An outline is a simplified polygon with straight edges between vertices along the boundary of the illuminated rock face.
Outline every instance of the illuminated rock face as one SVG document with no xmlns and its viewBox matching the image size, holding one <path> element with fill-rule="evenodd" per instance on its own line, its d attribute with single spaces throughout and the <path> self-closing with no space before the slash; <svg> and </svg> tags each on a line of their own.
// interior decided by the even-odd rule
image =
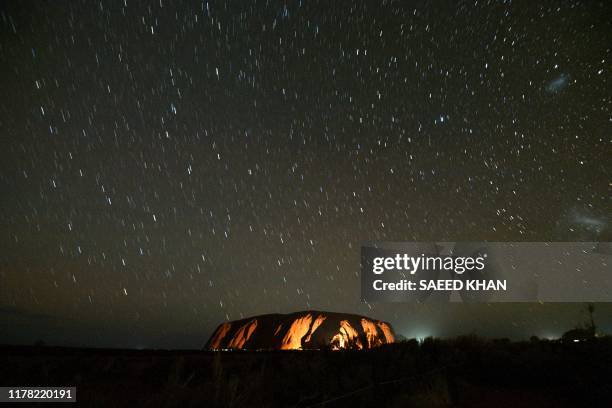
<svg viewBox="0 0 612 408">
<path fill-rule="evenodd" d="M 363 316 L 347 314 L 315 311 L 305 311 L 288 314 L 273 314 L 256 316 L 241 320 L 223 323 L 215 331 L 204 348 L 211 350 L 290 350 L 313 349 L 368 349 L 395 342 L 395 335 L 393 329 L 389 323 L 368 318 Z"/>
</svg>

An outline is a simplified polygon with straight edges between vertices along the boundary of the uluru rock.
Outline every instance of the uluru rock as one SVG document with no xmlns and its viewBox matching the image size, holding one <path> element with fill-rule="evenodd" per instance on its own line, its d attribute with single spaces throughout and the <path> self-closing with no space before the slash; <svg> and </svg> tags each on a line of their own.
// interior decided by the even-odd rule
<svg viewBox="0 0 612 408">
<path fill-rule="evenodd" d="M 358 315 L 318 311 L 304 311 L 288 314 L 267 314 L 224 323 L 217 328 L 208 341 L 205 348 L 209 350 L 289 350 L 312 349 L 367 349 L 395 342 L 395 334 L 392 327 L 389 323 Z"/>
</svg>

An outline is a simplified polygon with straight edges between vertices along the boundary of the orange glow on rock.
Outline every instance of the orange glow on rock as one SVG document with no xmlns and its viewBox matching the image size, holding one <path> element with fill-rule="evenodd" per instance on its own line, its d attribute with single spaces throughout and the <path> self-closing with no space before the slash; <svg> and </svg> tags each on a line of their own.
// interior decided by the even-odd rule
<svg viewBox="0 0 612 408">
<path fill-rule="evenodd" d="M 310 314 L 306 314 L 306 315 L 293 321 L 288 331 L 284 337 L 281 346 L 281 350 L 296 350 L 302 348 L 302 339 L 308 332 L 312 321 L 312 317 Z"/>
<path fill-rule="evenodd" d="M 386 343 L 394 343 L 395 341 L 395 336 L 393 331 L 389 325 L 383 322 L 378 322 L 378 327 L 382 330 L 385 337 Z"/>
<path fill-rule="evenodd" d="M 384 343 L 383 342 L 378 333 L 378 328 L 376 324 L 372 321 L 364 318 L 362 318 L 360 322 L 363 330 L 366 336 L 367 344 L 367 348 L 371 348 L 379 346 Z"/>
<path fill-rule="evenodd" d="M 319 315 L 315 320 L 305 341 L 306 342 L 310 342 L 313 334 L 326 318 L 325 316 L 321 315 Z"/>
<path fill-rule="evenodd" d="M 360 341 L 358 332 L 353 328 L 347 320 L 342 320 L 340 326 L 339 333 L 333 336 L 330 343 L 331 347 L 335 350 L 351 348 L 363 349 L 363 346 Z"/>
<path fill-rule="evenodd" d="M 221 326 L 217 331 L 215 335 L 211 341 L 211 345 L 210 348 L 213 349 L 219 349 L 221 344 L 221 343 L 231 328 L 232 324 L 228 322 L 221 325 Z"/>
<path fill-rule="evenodd" d="M 230 343 L 228 348 L 233 349 L 242 349 L 255 330 L 257 326 L 257 320 L 253 319 L 248 323 L 242 326 L 236 334 L 232 339 Z"/>
<path fill-rule="evenodd" d="M 310 310 L 288 314 L 268 314 L 220 324 L 207 343 L 206 348 L 210 350 L 283 350 L 324 349 L 339 350 L 343 349 L 360 350 L 370 349 L 395 342 L 395 336 L 392 326 L 388 323 L 363 316 L 344 313 L 325 312 Z"/>
</svg>

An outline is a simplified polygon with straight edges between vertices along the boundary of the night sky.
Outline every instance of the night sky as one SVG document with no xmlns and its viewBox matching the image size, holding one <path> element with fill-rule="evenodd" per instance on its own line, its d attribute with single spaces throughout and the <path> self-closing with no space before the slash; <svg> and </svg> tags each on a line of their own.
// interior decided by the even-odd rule
<svg viewBox="0 0 612 408">
<path fill-rule="evenodd" d="M 120 347 L 201 347 L 218 323 L 255 314 L 315 309 L 365 314 L 389 321 L 403 336 L 450 335 L 473 332 L 486 336 L 557 336 L 586 318 L 581 304 L 465 305 L 364 304 L 360 301 L 359 252 L 363 241 L 556 241 L 609 240 L 612 183 L 611 140 L 612 121 L 611 76 L 612 5 L 608 1 L 562 2 L 507 1 L 445 2 L 374 1 L 370 2 L 320 1 L 125 1 L 2 2 L 0 20 L 0 343 L 35 343 Z M 612 305 L 596 305 L 595 318 L 603 330 L 612 331 Z"/>
</svg>

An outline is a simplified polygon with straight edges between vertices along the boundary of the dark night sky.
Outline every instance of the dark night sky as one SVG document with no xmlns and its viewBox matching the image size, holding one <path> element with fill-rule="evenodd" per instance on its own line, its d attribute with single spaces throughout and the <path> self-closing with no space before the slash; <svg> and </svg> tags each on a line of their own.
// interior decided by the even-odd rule
<svg viewBox="0 0 612 408">
<path fill-rule="evenodd" d="M 470 332 L 491 336 L 558 335 L 584 318 L 581 305 L 369 305 L 359 302 L 359 248 L 363 240 L 411 240 L 573 241 L 602 239 L 610 224 L 612 99 L 610 69 L 612 30 L 610 2 L 534 2 L 530 1 L 428 2 L 260 1 L 124 1 L 2 2 L 1 9 L 0 192 L 0 343 L 32 343 L 39 339 L 54 344 L 142 347 L 201 347 L 217 323 L 254 314 L 313 309 L 361 313 L 390 321 L 404 336 L 449 335 Z M 612 330 L 612 305 L 597 305 L 596 318 L 604 329 Z"/>
</svg>

